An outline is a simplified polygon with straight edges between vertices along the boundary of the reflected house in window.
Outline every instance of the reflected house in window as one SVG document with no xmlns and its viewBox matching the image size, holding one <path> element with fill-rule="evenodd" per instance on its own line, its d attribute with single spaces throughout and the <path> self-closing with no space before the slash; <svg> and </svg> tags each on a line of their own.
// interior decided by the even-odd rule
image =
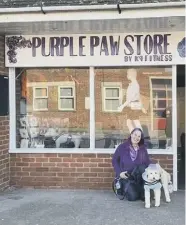
<svg viewBox="0 0 186 225">
<path fill-rule="evenodd" d="M 26 94 L 25 113 L 21 115 L 17 107 L 17 147 L 27 146 L 29 148 L 65 148 L 73 147 L 71 148 L 89 148 L 90 144 L 89 129 L 89 110 L 85 109 L 85 99 L 89 94 L 89 84 L 88 69 L 64 69 L 27 69 L 18 79 L 26 81 L 21 87 L 22 89 L 26 86 Z M 21 96 L 19 90 L 20 83 L 18 80 L 16 89 L 17 95 L 17 100 L 18 104 L 21 104 L 20 100 Z M 22 127 L 20 120 L 20 115 L 22 119 L 24 116 L 28 122 L 27 127 Z M 23 141 L 22 128 L 28 135 L 27 139 Z M 35 118 L 37 121 L 37 126 L 30 122 Z"/>
<path fill-rule="evenodd" d="M 28 145 L 30 148 L 41 147 L 63 148 L 68 145 L 64 143 L 73 141 L 75 143 L 68 146 L 76 148 L 90 148 L 90 108 L 86 98 L 89 98 L 89 69 L 28 69 L 19 77 L 26 81 L 26 90 L 23 92 L 26 93 L 25 114 L 22 113 L 21 116 L 25 116 L 28 120 L 27 130 L 28 134 L 28 138 L 22 142 L 22 146 Z M 127 105 L 121 112 L 117 108 L 126 101 L 127 89 L 131 82 L 127 77 L 127 68 L 113 68 L 95 69 L 95 122 L 95 148 L 114 148 L 124 140 L 128 138 L 129 132 L 127 125 L 127 121 L 130 117 L 133 123 L 137 118 L 143 129 L 146 138 L 149 142 L 148 148 L 166 148 L 166 143 L 168 138 L 172 139 L 171 132 L 172 121 L 168 118 L 168 111 L 172 106 L 172 77 L 170 71 L 166 71 L 162 68 L 154 67 L 150 68 L 141 67 L 137 69 L 137 79 L 140 89 L 140 100 L 147 113 L 142 112 L 141 108 L 132 110 L 131 104 Z M 18 119 L 17 124 L 17 141 L 19 147 L 21 140 L 19 129 L 23 128 Z M 17 102 L 21 104 L 19 100 L 19 86 L 17 83 Z M 35 118 L 37 121 L 37 125 L 33 125 L 31 121 Z M 21 115 L 17 107 L 17 119 Z"/>
</svg>

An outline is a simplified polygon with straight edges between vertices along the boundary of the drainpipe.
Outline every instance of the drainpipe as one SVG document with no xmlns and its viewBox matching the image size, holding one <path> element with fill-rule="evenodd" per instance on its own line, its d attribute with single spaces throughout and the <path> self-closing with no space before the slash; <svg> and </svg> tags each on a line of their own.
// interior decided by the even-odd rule
<svg viewBox="0 0 186 225">
<path fill-rule="evenodd" d="M 7 13 L 26 13 L 37 12 L 41 12 L 41 7 L 44 12 L 71 11 L 85 11 L 104 10 L 116 10 L 117 8 L 117 4 L 113 5 L 94 5 L 74 6 L 48 6 L 34 7 L 14 8 L 0 8 L 0 14 L 3 13 L 3 14 Z M 137 9 L 160 8 L 179 7 L 185 7 L 185 2 L 167 2 L 165 3 L 157 3 L 129 4 L 119 4 L 121 10 L 124 9 L 124 10 L 128 9 Z"/>
</svg>

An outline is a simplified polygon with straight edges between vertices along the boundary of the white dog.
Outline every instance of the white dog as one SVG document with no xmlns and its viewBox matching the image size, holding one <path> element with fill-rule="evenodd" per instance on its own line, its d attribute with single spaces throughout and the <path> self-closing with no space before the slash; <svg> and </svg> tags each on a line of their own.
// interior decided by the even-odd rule
<svg viewBox="0 0 186 225">
<path fill-rule="evenodd" d="M 171 184 L 171 178 L 170 174 L 165 171 L 159 164 L 150 164 L 142 175 L 143 179 L 145 182 L 144 186 L 145 192 L 145 206 L 146 208 L 150 208 L 150 190 L 153 190 L 154 192 L 155 202 L 155 206 L 158 207 L 160 206 L 161 190 L 162 185 L 165 194 L 166 202 L 170 202 L 171 201 L 170 196 L 170 192 L 172 192 L 169 188 L 169 184 Z"/>
</svg>

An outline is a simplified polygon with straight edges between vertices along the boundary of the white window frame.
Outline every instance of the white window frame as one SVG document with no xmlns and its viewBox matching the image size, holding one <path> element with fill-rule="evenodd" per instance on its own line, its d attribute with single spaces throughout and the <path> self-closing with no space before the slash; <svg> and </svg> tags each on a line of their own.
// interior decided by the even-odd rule
<svg viewBox="0 0 186 225">
<path fill-rule="evenodd" d="M 76 90 L 74 82 L 72 83 L 74 84 L 68 85 L 64 83 L 64 85 L 62 85 L 58 86 L 58 110 L 61 111 L 76 111 Z M 73 99 L 74 101 L 74 107 L 72 108 L 61 108 L 60 106 L 60 104 L 61 106 L 60 101 L 62 98 Z M 73 95 L 71 96 L 61 96 L 60 93 L 60 89 L 61 89 L 64 88 L 68 88 L 72 89 Z"/>
<path fill-rule="evenodd" d="M 46 108 L 39 108 L 41 109 L 35 108 L 35 99 L 47 99 L 48 102 L 48 86 L 36 86 L 38 87 L 33 87 L 33 110 L 36 111 L 48 111 L 48 107 Z M 43 97 L 39 97 L 35 96 L 36 90 L 37 89 L 46 89 L 47 91 L 47 95 Z"/>
<path fill-rule="evenodd" d="M 118 109 L 114 110 L 110 110 L 106 109 L 106 100 L 119 100 L 119 105 L 122 104 L 122 83 L 120 82 L 102 82 L 102 92 L 101 90 L 102 98 L 102 111 L 105 112 L 111 112 L 109 113 L 115 112 L 119 112 L 119 110 Z M 106 89 L 117 89 L 115 88 L 119 89 L 119 96 L 117 97 L 106 97 Z"/>
<path fill-rule="evenodd" d="M 153 109 L 154 111 L 153 100 L 153 91 L 154 89 L 152 87 L 152 79 L 163 79 L 161 80 L 166 79 L 172 80 L 172 77 L 170 76 L 151 76 L 149 77 L 150 89 L 150 104 L 151 108 L 150 106 L 151 110 L 151 129 L 153 132 L 154 128 L 154 121 L 153 123 L 154 118 Z M 173 97 L 170 99 L 173 100 Z M 161 90 L 160 88 L 159 90 Z M 172 92 L 172 89 L 171 90 Z"/>
</svg>

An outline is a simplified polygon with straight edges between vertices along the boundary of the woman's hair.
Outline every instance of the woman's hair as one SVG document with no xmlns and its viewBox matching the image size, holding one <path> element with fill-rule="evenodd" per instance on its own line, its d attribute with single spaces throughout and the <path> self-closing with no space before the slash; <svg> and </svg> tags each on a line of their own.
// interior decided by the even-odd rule
<svg viewBox="0 0 186 225">
<path fill-rule="evenodd" d="M 136 128 L 132 130 L 130 134 L 129 140 L 131 141 L 131 135 L 136 131 L 140 131 L 141 133 L 141 139 L 139 143 L 139 146 L 144 145 L 144 135 L 143 131 L 139 128 Z"/>
</svg>

